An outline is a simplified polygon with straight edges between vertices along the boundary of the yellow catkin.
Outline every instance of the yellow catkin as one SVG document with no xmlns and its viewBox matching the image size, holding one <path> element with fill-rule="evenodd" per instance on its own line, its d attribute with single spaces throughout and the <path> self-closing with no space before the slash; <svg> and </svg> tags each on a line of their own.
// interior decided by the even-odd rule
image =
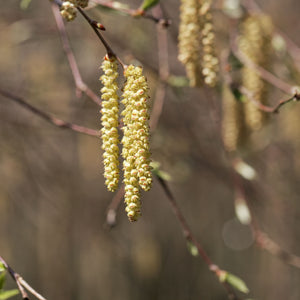
<svg viewBox="0 0 300 300">
<path fill-rule="evenodd" d="M 136 221 L 140 215 L 140 194 L 139 187 L 147 191 L 151 188 L 152 178 L 150 163 L 149 128 L 148 119 L 149 119 L 148 108 L 148 84 L 142 72 L 143 72 L 142 68 L 131 65 L 126 68 L 124 73 L 126 80 L 122 102 L 126 108 L 122 111 L 124 127 L 123 128 L 124 135 L 122 141 L 123 146 L 122 155 L 124 159 L 123 169 L 124 171 L 125 195 L 126 211 L 130 221 Z"/>
<path fill-rule="evenodd" d="M 223 108 L 222 125 L 222 136 L 225 149 L 230 152 L 235 151 L 242 145 L 245 139 L 246 131 L 244 121 L 244 113 L 243 109 L 244 103 L 237 100 L 228 86 L 224 84 L 222 92 L 222 104 Z"/>
<path fill-rule="evenodd" d="M 104 151 L 103 155 L 104 163 L 104 176 L 106 179 L 106 185 L 109 191 L 115 191 L 118 186 L 119 178 L 119 150 L 118 146 L 119 142 L 118 127 L 119 103 L 117 79 L 118 75 L 118 67 L 116 58 L 112 57 L 110 58 L 106 55 L 102 63 L 101 67 L 105 74 L 100 77 L 103 87 L 101 90 L 102 106 L 101 112 L 102 114 L 101 122 L 102 120 L 102 127 L 101 131 L 102 135 L 102 148 Z"/>
<path fill-rule="evenodd" d="M 60 12 L 63 18 L 67 21 L 71 21 L 75 19 L 76 17 L 76 8 L 74 4 L 69 1 L 64 1 L 61 6 L 60 8 Z"/>
<path fill-rule="evenodd" d="M 239 40 L 239 48 L 241 52 L 254 62 L 254 63 L 263 67 L 267 67 L 269 63 L 270 59 L 272 24 L 270 19 L 268 16 L 261 14 L 253 15 L 246 18 L 242 25 L 241 33 L 241 37 Z M 263 104 L 267 104 L 267 87 L 265 82 L 260 77 L 255 70 L 252 69 L 245 66 L 242 71 L 242 85 L 251 92 L 255 100 L 259 101 Z M 255 106 L 249 99 L 245 104 L 245 113 L 246 123 L 249 129 L 253 131 L 258 130 L 262 127 L 266 118 L 266 114 Z"/>
<path fill-rule="evenodd" d="M 201 86 L 202 82 L 201 70 L 200 61 L 200 52 L 199 35 L 201 30 L 199 21 L 199 17 L 198 13 L 199 9 L 199 0 L 181 0 L 180 13 L 180 20 L 178 42 L 179 55 L 178 56 L 179 61 L 183 63 L 185 67 L 187 75 L 190 81 L 190 86 L 194 87 L 197 86 Z"/>
<path fill-rule="evenodd" d="M 215 86 L 217 82 L 218 63 L 218 59 L 215 53 L 215 37 L 214 30 L 212 22 L 211 5 L 211 0 L 202 0 L 199 10 L 199 14 L 201 25 L 201 45 L 202 53 L 201 57 L 202 73 L 204 79 L 204 83 L 211 87 Z"/>
</svg>

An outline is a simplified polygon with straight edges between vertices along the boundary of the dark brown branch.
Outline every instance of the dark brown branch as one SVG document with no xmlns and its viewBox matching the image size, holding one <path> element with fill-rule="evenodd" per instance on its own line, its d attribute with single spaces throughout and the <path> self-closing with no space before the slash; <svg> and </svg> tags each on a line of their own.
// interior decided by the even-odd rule
<svg viewBox="0 0 300 300">
<path fill-rule="evenodd" d="M 52 9 L 53 13 L 61 39 L 64 51 L 65 51 L 71 70 L 75 83 L 77 90 L 84 93 L 97 104 L 100 106 L 101 104 L 101 99 L 83 82 L 77 63 L 74 55 L 71 48 L 65 27 L 64 23 L 60 14 L 58 7 L 53 2 L 52 5 Z"/>
<path fill-rule="evenodd" d="M 0 261 L 8 272 L 12 278 L 16 283 L 19 290 L 24 300 L 29 300 L 29 297 L 26 291 L 27 290 L 38 299 L 41 300 L 46 300 L 46 299 L 32 288 L 23 278 L 10 267 L 4 259 L 0 256 Z"/>
<path fill-rule="evenodd" d="M 202 258 L 204 262 L 208 265 L 209 270 L 213 272 L 218 277 L 216 278 L 220 279 L 221 274 L 225 272 L 219 268 L 216 264 L 214 264 L 205 251 L 202 246 L 197 240 L 189 227 L 186 220 L 176 202 L 175 198 L 167 184 L 167 182 L 160 177 L 156 176 L 159 183 L 163 189 L 168 201 L 171 206 L 173 212 L 179 222 L 185 239 L 189 242 L 196 246 L 199 254 Z M 229 299 L 234 300 L 238 300 L 237 296 L 232 289 L 226 282 L 222 282 L 222 284 L 226 290 Z"/>
<path fill-rule="evenodd" d="M 64 121 L 49 114 L 36 107 L 31 104 L 30 104 L 22 98 L 7 91 L 0 88 L 0 94 L 9 99 L 22 106 L 27 110 L 33 113 L 48 122 L 60 128 L 64 128 L 68 129 L 84 134 L 97 137 L 100 135 L 99 131 L 81 126 L 79 125 Z"/>
</svg>

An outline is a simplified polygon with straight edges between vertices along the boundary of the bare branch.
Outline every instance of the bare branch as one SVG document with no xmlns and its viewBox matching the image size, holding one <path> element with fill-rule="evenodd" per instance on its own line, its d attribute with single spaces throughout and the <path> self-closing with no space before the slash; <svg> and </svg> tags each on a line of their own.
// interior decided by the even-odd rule
<svg viewBox="0 0 300 300">
<path fill-rule="evenodd" d="M 245 203 L 248 209 L 251 216 L 251 220 L 250 224 L 249 224 L 252 230 L 257 246 L 265 250 L 271 254 L 277 257 L 287 264 L 288 264 L 297 268 L 300 268 L 300 257 L 290 253 L 284 249 L 268 236 L 268 234 L 261 230 L 256 218 L 255 214 L 248 198 L 245 192 L 243 183 L 240 176 L 234 169 L 232 169 L 233 179 L 233 183 L 236 197 L 238 198 L 240 197 L 245 200 Z M 234 164 L 232 160 L 232 166 Z"/>
<path fill-rule="evenodd" d="M 167 184 L 167 182 L 160 177 L 156 176 L 159 183 L 163 189 L 168 201 L 171 206 L 173 212 L 179 222 L 182 231 L 185 239 L 195 245 L 197 249 L 199 254 L 202 258 L 204 262 L 208 265 L 209 270 L 213 272 L 219 280 L 221 275 L 224 271 L 220 269 L 217 265 L 213 263 L 202 246 L 197 240 L 188 225 L 186 220 L 176 202 L 175 198 Z M 239 299 L 230 286 L 226 282 L 222 282 L 222 284 L 226 290 L 229 299 L 235 300 Z"/>
<path fill-rule="evenodd" d="M 0 88 L 0 94 L 9 99 L 22 106 L 27 110 L 33 113 L 48 122 L 60 128 L 64 128 L 68 129 L 84 134 L 97 137 L 100 135 L 99 131 L 81 126 L 79 125 L 64 121 L 60 119 L 50 115 L 50 114 L 30 104 L 24 100 L 24 99 L 9 92 Z"/>
</svg>

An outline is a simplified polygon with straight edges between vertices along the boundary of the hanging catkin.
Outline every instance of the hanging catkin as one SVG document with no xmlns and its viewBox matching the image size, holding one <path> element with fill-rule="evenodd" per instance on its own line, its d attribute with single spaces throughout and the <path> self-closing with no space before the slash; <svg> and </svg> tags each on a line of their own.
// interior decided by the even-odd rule
<svg viewBox="0 0 300 300">
<path fill-rule="evenodd" d="M 124 135 L 122 141 L 123 146 L 122 155 L 124 159 L 123 169 L 124 171 L 125 196 L 126 210 L 128 217 L 130 221 L 136 221 L 140 215 L 140 194 L 139 187 L 147 191 L 151 188 L 152 178 L 150 163 L 149 130 L 149 126 L 148 121 L 149 117 L 148 110 L 148 83 L 143 75 L 143 71 L 141 67 L 135 67 L 131 65 L 126 68 L 124 73 L 126 80 L 122 102 L 126 108 L 122 111 L 124 127 L 123 128 Z"/>
<path fill-rule="evenodd" d="M 201 25 L 201 48 L 202 52 L 201 59 L 202 73 L 204 80 L 205 84 L 211 87 L 215 86 L 217 82 L 218 63 L 218 59 L 215 53 L 215 37 L 213 25 L 212 21 L 211 6 L 211 0 L 202 0 L 199 10 L 199 16 L 200 20 L 199 21 Z"/>
<path fill-rule="evenodd" d="M 106 54 L 101 67 L 105 74 L 100 77 L 103 87 L 101 90 L 102 107 L 101 111 L 102 115 L 101 122 L 102 120 L 102 127 L 101 131 L 102 135 L 102 148 L 104 151 L 103 155 L 104 167 L 104 176 L 106 179 L 106 185 L 109 191 L 115 191 L 118 186 L 119 178 L 119 150 L 118 146 L 119 142 L 118 129 L 119 103 L 117 79 L 118 75 L 118 67 L 116 57 L 108 57 Z"/>
<path fill-rule="evenodd" d="M 180 20 L 178 42 L 179 55 L 178 56 L 179 61 L 181 61 L 185 67 L 187 75 L 190 81 L 190 86 L 193 87 L 197 86 L 201 86 L 202 80 L 200 60 L 200 45 L 199 40 L 201 29 L 199 21 L 199 13 L 198 15 L 199 7 L 199 0 L 181 0 L 180 13 Z"/>
<path fill-rule="evenodd" d="M 246 130 L 244 122 L 244 113 L 243 106 L 244 108 L 244 103 L 236 99 L 231 90 L 227 85 L 224 85 L 222 91 L 222 105 L 223 109 L 222 126 L 222 136 L 225 149 L 230 152 L 235 151 L 244 143 L 246 136 Z"/>
<path fill-rule="evenodd" d="M 261 14 L 253 15 L 246 18 L 242 25 L 241 32 L 241 36 L 239 40 L 239 50 L 256 64 L 264 67 L 268 66 L 270 59 L 272 24 L 270 19 L 268 16 Z M 267 87 L 265 82 L 260 77 L 255 70 L 244 65 L 242 72 L 242 85 L 251 92 L 255 100 L 263 104 L 267 104 Z M 245 112 L 246 124 L 250 130 L 259 130 L 263 125 L 267 114 L 260 110 L 248 99 L 245 104 Z"/>
</svg>

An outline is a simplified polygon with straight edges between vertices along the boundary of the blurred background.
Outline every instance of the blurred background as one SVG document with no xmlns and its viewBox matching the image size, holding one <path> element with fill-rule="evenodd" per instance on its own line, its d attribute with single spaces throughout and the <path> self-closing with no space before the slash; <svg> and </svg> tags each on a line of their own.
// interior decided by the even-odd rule
<svg viewBox="0 0 300 300">
<path fill-rule="evenodd" d="M 142 216 L 136 224 L 128 221 L 122 204 L 118 211 L 116 227 L 110 229 L 105 225 L 107 209 L 114 195 L 106 190 L 104 185 L 101 143 L 99 139 L 56 127 L 47 123 L 5 97 L 0 96 L 0 255 L 38 291 L 49 300 L 88 299 L 134 300 L 173 299 L 227 299 L 226 293 L 201 259 L 189 253 L 179 225 L 160 185 L 154 180 L 153 188 L 142 196 Z M 222 268 L 243 278 L 250 290 L 250 298 L 267 300 L 300 299 L 300 270 L 285 263 L 256 246 L 249 227 L 237 222 L 234 209 L 234 192 L 231 168 L 221 140 L 221 95 L 219 89 L 179 87 L 168 86 L 162 113 L 151 141 L 153 157 L 172 178 L 169 184 L 183 213 L 196 236 L 213 261 Z M 1 1 L 0 20 L 0 87 L 24 98 L 38 107 L 64 120 L 95 129 L 100 129 L 99 107 L 84 95 L 77 97 L 73 78 L 63 50 L 49 1 L 33 0 L 26 10 L 20 8 L 20 0 Z M 292 103 L 283 108 L 280 114 L 270 116 L 270 122 L 256 147 L 243 158 L 257 171 L 256 181 L 245 183 L 246 195 L 261 228 L 285 250 L 300 255 L 300 137 L 299 126 L 300 104 Z M 127 63 L 134 58 L 144 66 L 153 100 L 158 83 L 158 53 L 156 24 L 150 20 L 119 15 L 97 8 L 89 11 L 90 16 L 104 24 L 106 28 L 104 35 L 118 55 Z M 101 87 L 98 79 L 101 75 L 99 68 L 105 51 L 88 24 L 79 15 L 75 21 L 65 25 L 84 81 L 98 94 Z M 300 45 L 299 1 L 293 0 L 280 1 L 262 0 L 257 3 L 271 16 L 276 26 L 284 31 L 296 44 Z M 165 15 L 173 21 L 168 33 L 170 74 L 180 76 L 186 75 L 184 69 L 177 59 L 177 42 L 179 11 L 179 1 L 161 0 Z M 228 46 L 228 18 L 217 9 L 214 14 L 217 31 L 218 54 Z M 278 56 L 274 61 L 273 71 L 291 84 L 298 84 Z M 275 105 L 283 94 L 272 88 L 270 103 Z M 121 1 L 136 9 L 141 1 Z M 8 286 L 15 286 L 10 280 Z"/>
</svg>

